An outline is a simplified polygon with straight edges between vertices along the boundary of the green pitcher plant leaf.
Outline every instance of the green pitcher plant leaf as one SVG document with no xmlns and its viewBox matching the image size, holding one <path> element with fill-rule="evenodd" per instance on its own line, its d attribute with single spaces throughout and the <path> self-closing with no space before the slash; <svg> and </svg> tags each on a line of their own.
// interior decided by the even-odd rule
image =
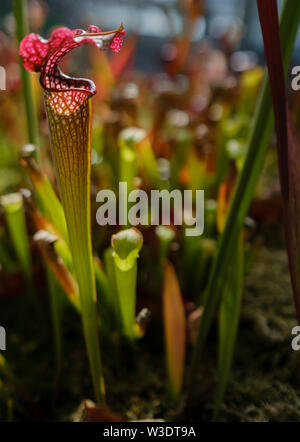
<svg viewBox="0 0 300 442">
<path fill-rule="evenodd" d="M 119 232 L 111 237 L 111 241 L 113 253 L 112 254 L 114 261 L 114 269 L 119 307 L 121 317 L 123 332 L 129 339 L 131 339 L 138 336 L 139 329 L 136 324 L 136 291 L 137 269 L 137 259 L 143 244 L 143 237 L 137 228 L 131 228 Z"/>
<path fill-rule="evenodd" d="M 92 252 L 90 221 L 90 193 L 92 109 L 91 98 L 96 92 L 95 84 L 87 79 L 78 79 L 70 78 L 61 71 L 58 64 L 63 57 L 75 48 L 90 43 L 101 49 L 110 49 L 117 53 L 120 49 L 124 32 L 123 27 L 110 32 L 103 32 L 96 26 L 91 25 L 87 31 L 64 28 L 58 28 L 53 31 L 50 39 L 46 40 L 34 33 L 29 34 L 21 41 L 19 53 L 27 70 L 31 72 L 40 72 L 40 82 L 44 90 L 44 98 L 49 128 L 52 153 L 54 161 L 58 184 L 66 221 L 74 270 L 79 289 L 83 328 L 96 401 L 101 404 L 105 399 L 105 391 L 99 342 L 97 308 L 97 299 L 94 266 Z"/>
</svg>

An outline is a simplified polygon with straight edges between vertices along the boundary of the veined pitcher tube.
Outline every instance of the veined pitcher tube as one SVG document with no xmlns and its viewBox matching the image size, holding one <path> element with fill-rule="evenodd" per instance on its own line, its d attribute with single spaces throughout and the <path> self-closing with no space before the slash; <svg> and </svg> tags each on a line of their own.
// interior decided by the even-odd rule
<svg viewBox="0 0 300 442">
<path fill-rule="evenodd" d="M 83 328 L 93 383 L 95 396 L 98 403 L 103 403 L 105 399 L 105 392 L 99 344 L 97 312 L 96 305 L 97 301 L 92 253 L 90 222 L 90 176 L 91 154 L 91 131 L 92 113 L 91 98 L 96 92 L 95 84 L 91 80 L 71 78 L 63 73 L 58 66 L 62 58 L 73 49 L 87 43 L 92 43 L 100 49 L 110 49 L 117 53 L 120 49 L 124 32 L 122 24 L 119 29 L 108 32 L 102 32 L 97 26 L 89 26 L 87 31 L 62 28 L 54 30 L 49 40 L 45 40 L 36 34 L 30 33 L 21 41 L 19 53 L 27 70 L 35 72 L 41 72 L 40 82 L 44 90 L 44 96 L 49 128 L 52 153 L 54 161 L 59 189 L 65 215 L 74 268 L 79 289 L 82 314 Z"/>
</svg>

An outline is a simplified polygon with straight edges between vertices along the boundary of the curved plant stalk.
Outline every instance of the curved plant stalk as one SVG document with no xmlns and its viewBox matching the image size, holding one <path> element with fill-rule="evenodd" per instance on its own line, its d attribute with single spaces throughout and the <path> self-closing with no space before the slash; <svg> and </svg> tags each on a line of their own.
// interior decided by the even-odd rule
<svg viewBox="0 0 300 442">
<path fill-rule="evenodd" d="M 30 190 L 22 189 L 22 193 L 27 210 L 31 217 L 37 230 L 33 238 L 38 245 L 44 259 L 45 265 L 52 322 L 54 347 L 56 359 L 55 382 L 55 395 L 58 388 L 60 376 L 62 368 L 62 321 L 63 299 L 64 294 L 79 313 L 81 314 L 78 287 L 76 282 L 62 260 L 61 255 L 65 256 L 67 252 L 68 259 L 70 259 L 69 250 L 63 239 L 56 236 L 57 232 L 51 223 L 39 213 L 32 203 Z M 59 256 L 56 252 L 56 249 L 60 251 Z"/>
<path fill-rule="evenodd" d="M 68 243 L 69 243 L 65 217 L 62 205 L 52 187 L 48 178 L 37 164 L 33 156 L 33 152 L 35 149 L 35 145 L 27 144 L 21 150 L 21 163 L 26 167 L 32 182 L 39 204 L 43 210 L 45 217 L 36 209 L 30 198 L 25 198 L 26 207 L 35 225 L 37 230 L 45 230 L 58 238 L 54 245 L 56 251 L 61 257 L 72 273 L 73 271 L 72 258 Z M 104 272 L 99 268 L 99 259 L 94 257 L 95 270 L 96 276 L 96 285 L 100 287 L 102 293 L 102 287 L 107 292 Z"/>
<path fill-rule="evenodd" d="M 38 201 L 38 205 L 40 209 L 45 216 L 53 225 L 57 230 L 62 238 L 68 243 L 68 236 L 64 212 L 61 204 L 46 174 L 40 168 L 35 160 L 34 155 L 36 148 L 33 144 L 27 144 L 21 148 L 21 164 L 26 167 L 33 185 Z"/>
<path fill-rule="evenodd" d="M 54 399 L 58 390 L 60 377 L 62 368 L 62 352 L 63 347 L 62 324 L 63 300 L 63 296 L 66 295 L 76 309 L 80 311 L 80 305 L 78 289 L 77 285 L 69 270 L 64 264 L 65 261 L 70 269 L 72 266 L 72 257 L 68 246 L 57 230 L 36 208 L 32 201 L 31 192 L 27 189 L 22 189 L 23 198 L 27 212 L 31 218 L 36 228 L 37 232 L 34 237 L 38 244 L 45 263 L 45 267 L 50 305 L 53 333 L 54 348 L 56 360 Z M 57 200 L 59 205 L 61 203 Z"/>
<path fill-rule="evenodd" d="M 78 286 L 75 280 L 62 259 L 57 253 L 55 249 L 55 246 L 58 240 L 56 236 L 52 234 L 48 231 L 40 230 L 35 233 L 34 237 L 33 237 L 39 248 L 46 264 L 47 264 L 47 269 L 50 268 L 56 280 L 60 285 L 64 291 L 68 299 L 73 306 L 77 312 L 81 313 L 81 308 L 80 303 Z"/>
<path fill-rule="evenodd" d="M 27 210 L 33 221 L 38 232 L 42 230 L 50 232 L 50 234 L 57 236 L 54 246 L 67 265 L 69 269 L 72 269 L 72 259 L 70 250 L 68 244 L 68 236 L 64 213 L 62 206 L 48 178 L 41 170 L 35 159 L 36 148 L 34 144 L 27 144 L 21 148 L 21 164 L 26 167 L 34 188 L 36 195 L 39 209 L 38 211 L 32 202 L 31 192 L 26 189 L 22 193 Z M 55 354 L 56 358 L 55 393 L 57 392 L 58 385 L 62 364 L 62 313 L 60 280 L 52 266 L 48 264 L 42 249 L 42 254 L 44 258 L 48 291 L 50 302 Z M 43 211 L 43 213 L 47 218 L 42 215 L 39 210 Z M 64 286 L 63 291 L 68 295 Z"/>
<path fill-rule="evenodd" d="M 233 248 L 236 235 L 241 229 L 252 199 L 256 184 L 263 165 L 265 156 L 273 130 L 274 122 L 268 78 L 266 77 L 261 91 L 256 110 L 255 119 L 250 136 L 247 149 L 247 154 L 237 182 L 223 232 L 219 239 L 216 253 L 210 273 L 206 296 L 206 300 L 195 347 L 189 381 L 189 394 L 191 394 L 199 361 L 203 351 L 214 314 L 221 296 L 223 283 L 227 273 L 230 260 L 230 255 Z M 300 17 L 300 2 L 296 0 L 285 0 L 282 11 L 280 23 L 285 72 L 287 72 L 291 57 Z"/>
<path fill-rule="evenodd" d="M 54 399 L 58 390 L 60 377 L 62 368 L 63 343 L 62 334 L 62 316 L 64 304 L 63 296 L 66 295 L 68 300 L 78 313 L 81 314 L 81 310 L 78 287 L 76 282 L 60 257 L 55 251 L 54 247 L 58 238 L 47 231 L 40 230 L 34 235 L 34 239 L 38 245 L 44 259 L 47 278 L 52 320 L 54 346 L 56 361 Z"/>
<path fill-rule="evenodd" d="M 48 178 L 41 170 L 35 159 L 36 146 L 33 144 L 27 144 L 21 148 L 21 164 L 26 167 L 36 193 L 38 206 L 48 218 L 47 220 L 32 203 L 31 192 L 27 189 L 23 189 L 23 197 L 26 208 L 34 223 L 37 231 L 44 230 L 48 231 L 57 238 L 54 246 L 67 264 L 69 268 L 72 268 L 72 257 L 67 243 L 68 237 L 64 213 L 60 202 L 52 187 Z M 62 309 L 60 280 L 55 272 L 56 268 L 48 264 L 42 249 L 41 251 L 45 261 L 45 266 L 51 314 L 55 355 L 56 359 L 55 382 L 55 395 L 58 388 L 60 375 L 62 368 L 62 350 L 63 346 L 62 331 Z M 68 293 L 63 285 L 63 292 L 68 295 Z M 49 221 L 49 219 L 54 223 L 56 227 Z"/>
<path fill-rule="evenodd" d="M 136 290 L 137 268 L 137 259 L 143 244 L 143 235 L 135 228 L 124 230 L 112 236 L 111 244 L 112 242 L 114 265 L 118 299 L 120 309 L 123 333 L 130 339 L 138 337 L 139 333 L 139 329 L 136 325 Z"/>
<path fill-rule="evenodd" d="M 61 235 L 59 230 L 44 216 L 40 212 L 36 207 L 36 206 L 33 202 L 31 191 L 27 189 L 21 189 L 22 194 L 26 212 L 29 216 L 35 227 L 36 231 L 40 231 L 41 230 L 46 231 L 55 236 L 57 239 L 54 244 L 55 250 L 61 257 L 70 270 L 71 272 L 73 268 L 72 263 L 72 258 L 70 250 L 68 245 Z M 63 219 L 65 224 L 64 216 L 63 214 Z M 57 200 L 59 205 L 61 203 Z"/>
<path fill-rule="evenodd" d="M 112 32 L 102 32 L 97 26 L 89 26 L 88 31 L 59 28 L 54 30 L 49 40 L 45 40 L 36 34 L 29 34 L 21 41 L 19 53 L 23 60 L 25 68 L 30 71 L 41 72 L 40 82 L 44 90 L 44 98 L 50 133 L 51 146 L 56 170 L 58 184 L 66 221 L 73 265 L 79 289 L 83 328 L 96 400 L 101 404 L 105 399 L 105 391 L 99 345 L 96 292 L 94 266 L 92 253 L 90 222 L 91 125 L 92 119 L 91 96 L 96 93 L 96 87 L 92 81 L 85 79 L 74 79 L 65 75 L 58 66 L 59 60 L 73 49 L 87 43 L 93 44 L 100 49 L 110 48 L 115 52 L 119 51 L 122 44 L 123 26 Z"/>
</svg>

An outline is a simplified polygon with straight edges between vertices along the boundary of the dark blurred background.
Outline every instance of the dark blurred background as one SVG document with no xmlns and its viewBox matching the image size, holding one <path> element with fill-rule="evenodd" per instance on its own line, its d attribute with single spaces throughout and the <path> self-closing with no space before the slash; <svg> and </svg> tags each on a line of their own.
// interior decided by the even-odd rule
<svg viewBox="0 0 300 442">
<path fill-rule="evenodd" d="M 134 32 L 140 35 L 137 53 L 137 68 L 144 71 L 156 71 L 160 69 L 160 52 L 163 42 L 180 34 L 183 26 L 183 11 L 185 0 L 47 0 L 32 0 L 30 4 L 41 3 L 47 13 L 45 22 L 43 26 L 43 31 L 46 35 L 48 28 L 62 24 L 73 28 L 84 27 L 90 23 L 96 24 L 105 29 L 112 29 L 117 27 L 122 20 L 128 33 Z M 204 16 L 199 18 L 194 36 L 195 43 L 207 35 L 213 42 L 229 27 L 236 27 L 242 29 L 242 37 L 239 44 L 238 49 L 253 50 L 260 58 L 262 54 L 262 43 L 255 0 L 198 0 L 203 4 Z M 1 0 L 0 7 L 0 22 L 1 30 L 4 30 L 11 25 L 11 0 Z M 300 47 L 300 34 L 298 36 L 294 58 L 297 59 L 297 51 Z M 279 6 L 283 2 L 279 0 Z"/>
</svg>

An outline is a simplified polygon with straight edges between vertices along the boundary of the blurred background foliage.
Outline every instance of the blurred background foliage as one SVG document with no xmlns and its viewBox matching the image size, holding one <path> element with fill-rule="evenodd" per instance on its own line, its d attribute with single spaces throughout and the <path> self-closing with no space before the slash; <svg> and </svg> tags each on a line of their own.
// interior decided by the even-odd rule
<svg viewBox="0 0 300 442">
<path fill-rule="evenodd" d="M 128 418 L 151 416 L 175 416 L 182 405 L 180 397 L 202 316 L 208 278 L 218 239 L 222 235 L 231 198 L 240 172 L 243 168 L 249 136 L 254 125 L 254 111 L 264 74 L 262 40 L 254 0 L 209 0 L 205 2 L 188 0 L 89 0 L 85 1 L 29 0 L 29 24 L 31 30 L 48 38 L 53 28 L 61 25 L 85 29 L 90 22 L 106 30 L 116 28 L 122 20 L 127 33 L 123 49 L 118 56 L 99 52 L 93 47 L 77 49 L 61 63 L 64 72 L 93 79 L 97 86 L 97 94 L 93 99 L 94 110 L 92 156 L 92 226 L 97 286 L 102 304 L 100 310 L 105 372 L 107 378 L 109 405 Z M 62 238 L 53 238 L 63 223 L 54 170 L 52 166 L 47 124 L 38 75 L 31 75 L 39 130 L 40 165 L 35 164 L 33 147 L 29 146 L 15 35 L 15 25 L 10 1 L 2 0 L 0 6 L 0 65 L 5 66 L 7 74 L 7 91 L 0 91 L 0 195 L 13 193 L 13 199 L 3 200 L 0 215 L 0 302 L 5 312 L 2 322 L 10 328 L 8 362 L 0 358 L 0 374 L 10 381 L 0 387 L 0 403 L 3 416 L 23 418 L 29 414 L 24 404 L 30 404 L 38 420 L 41 406 L 48 418 L 70 419 L 70 414 L 84 397 L 92 395 L 78 316 L 80 312 L 69 250 Z M 253 265 L 263 244 L 282 249 L 283 243 L 280 190 L 278 180 L 275 141 L 261 140 L 269 147 L 262 176 L 257 184 L 249 216 L 245 219 L 241 235 L 236 237 L 229 274 L 223 288 L 229 302 L 222 303 L 219 321 L 219 364 L 217 369 L 215 342 L 207 351 L 208 357 L 198 374 L 201 386 L 199 397 L 190 409 L 193 419 L 210 416 L 214 404 L 207 397 L 216 381 L 220 381 L 217 397 L 217 408 L 221 404 L 229 373 L 239 318 L 244 276 Z M 116 190 L 120 179 L 127 181 L 131 188 L 150 190 L 154 188 L 205 189 L 205 231 L 203 237 L 191 238 L 184 236 L 184 227 L 171 225 L 165 229 L 140 228 L 144 242 L 137 265 L 138 250 L 128 281 L 120 271 L 110 244 L 120 227 L 99 227 L 96 223 L 96 192 L 106 188 Z M 286 338 L 295 316 L 289 293 L 288 270 L 281 255 L 276 270 L 284 273 L 285 286 L 280 292 L 286 323 L 271 312 L 269 316 Z M 274 338 L 264 321 L 265 297 L 258 313 L 248 312 L 247 320 L 262 330 L 261 346 L 272 345 Z M 31 318 L 32 313 L 24 298 L 24 292 L 38 296 L 44 305 L 52 304 L 35 323 Z M 142 339 L 142 346 L 122 346 L 121 315 L 130 317 L 127 336 Z M 117 299 L 126 284 L 133 303 L 130 314 Z M 61 371 L 69 374 L 60 387 L 65 397 L 53 408 L 58 388 L 57 374 Z M 239 415 L 239 400 L 232 398 L 235 419 L 248 419 L 247 402 Z M 296 94 L 290 94 L 292 112 L 299 126 L 300 102 Z M 13 374 L 23 372 L 22 381 L 37 399 L 33 401 Z M 248 304 L 259 298 L 254 282 L 251 287 Z M 249 397 L 254 389 L 247 386 L 235 388 Z M 50 347 L 53 340 L 56 352 L 56 372 Z M 36 235 L 36 230 L 49 230 L 53 236 Z M 244 358 L 239 352 L 239 363 L 247 367 L 247 351 Z M 300 41 L 298 37 L 294 54 L 296 64 Z M 56 277 L 47 279 L 50 267 Z M 149 310 L 153 319 L 148 330 Z M 35 371 L 30 365 L 31 358 L 35 363 Z M 180 325 L 174 328 L 174 316 Z M 62 340 L 66 351 L 62 358 Z M 33 196 L 23 188 L 31 188 Z"/>
<path fill-rule="evenodd" d="M 68 0 L 61 1 L 57 0 L 43 0 L 41 4 L 43 9 L 47 14 L 40 30 L 44 34 L 49 28 L 62 24 L 73 28 L 80 27 L 84 28 L 86 24 L 93 23 L 96 16 L 98 25 L 106 29 L 113 29 L 117 22 L 124 21 L 128 33 L 136 33 L 140 36 L 136 54 L 137 64 L 138 69 L 149 71 L 155 71 L 160 69 L 160 51 L 162 42 L 180 35 L 183 25 L 182 6 L 178 0 L 88 0 L 83 2 Z M 205 7 L 205 15 L 198 18 L 193 38 L 195 42 L 200 40 L 203 36 L 207 36 L 214 40 L 227 28 L 233 25 L 243 27 L 243 34 L 238 46 L 239 49 L 253 50 L 259 57 L 263 57 L 263 49 L 255 1 L 241 0 L 210 0 Z M 1 29 L 5 30 L 11 28 L 11 0 L 2 0 L 0 6 L 0 19 Z M 297 36 L 294 56 L 297 57 L 297 50 L 300 46 L 300 35 Z M 36 9 L 35 20 L 42 20 Z M 281 6 L 283 0 L 279 0 L 277 5 Z M 38 3 L 38 0 L 33 0 L 31 4 Z"/>
</svg>

